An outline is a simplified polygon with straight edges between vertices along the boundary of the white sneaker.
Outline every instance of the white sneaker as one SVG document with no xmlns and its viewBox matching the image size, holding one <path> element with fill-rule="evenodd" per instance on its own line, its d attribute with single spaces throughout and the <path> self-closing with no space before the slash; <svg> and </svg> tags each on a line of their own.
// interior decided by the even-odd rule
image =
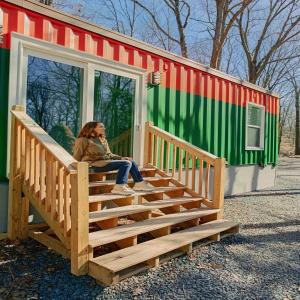
<svg viewBox="0 0 300 300">
<path fill-rule="evenodd" d="M 111 191 L 111 193 L 115 194 L 124 195 L 131 195 L 135 193 L 136 192 L 127 185 L 125 184 L 115 184 L 114 188 Z"/>
<path fill-rule="evenodd" d="M 137 191 L 153 191 L 155 188 L 149 184 L 149 183 L 145 181 L 143 181 L 135 183 L 134 190 Z"/>
</svg>

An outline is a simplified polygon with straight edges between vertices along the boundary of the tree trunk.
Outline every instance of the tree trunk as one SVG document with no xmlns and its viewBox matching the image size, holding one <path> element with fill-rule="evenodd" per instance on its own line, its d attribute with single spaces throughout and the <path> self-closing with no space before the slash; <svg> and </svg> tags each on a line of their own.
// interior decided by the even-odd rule
<svg viewBox="0 0 300 300">
<path fill-rule="evenodd" d="M 295 94 L 295 100 L 296 116 L 295 133 L 295 155 L 300 155 L 300 89 L 298 89 Z"/>
</svg>

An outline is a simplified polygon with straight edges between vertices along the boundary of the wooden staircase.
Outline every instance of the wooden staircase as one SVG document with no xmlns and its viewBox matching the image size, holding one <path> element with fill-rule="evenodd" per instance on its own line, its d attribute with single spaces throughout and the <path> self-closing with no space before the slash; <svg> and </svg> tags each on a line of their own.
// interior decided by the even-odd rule
<svg viewBox="0 0 300 300">
<path fill-rule="evenodd" d="M 154 126 L 150 122 L 146 123 L 144 166 L 141 170 L 143 176 L 155 189 L 151 192 L 138 192 L 130 196 L 115 195 L 111 193 L 115 181 L 116 171 L 96 173 L 89 169 L 86 163 L 78 162 L 53 141 L 20 107 L 14 107 L 12 111 L 9 220 L 9 239 L 32 237 L 71 260 L 71 273 L 78 275 L 89 274 L 102 284 L 109 285 L 148 268 L 157 266 L 166 260 L 185 253 L 190 253 L 195 242 L 205 239 L 217 242 L 223 236 L 238 232 L 238 224 L 223 219 L 224 191 L 224 170 L 225 162 L 223 158 L 218 158 Z M 28 225 L 28 210 L 30 202 L 45 220 L 45 224 Z M 129 186 L 135 185 L 130 178 Z"/>
</svg>

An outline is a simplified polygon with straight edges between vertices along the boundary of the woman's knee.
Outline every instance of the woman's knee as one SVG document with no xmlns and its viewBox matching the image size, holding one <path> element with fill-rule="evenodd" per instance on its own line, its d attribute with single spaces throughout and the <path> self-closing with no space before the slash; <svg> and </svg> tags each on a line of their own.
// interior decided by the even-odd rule
<svg viewBox="0 0 300 300">
<path fill-rule="evenodd" d="M 132 162 L 128 160 L 122 160 L 121 165 L 125 167 L 130 167 L 131 169 L 132 163 Z"/>
</svg>

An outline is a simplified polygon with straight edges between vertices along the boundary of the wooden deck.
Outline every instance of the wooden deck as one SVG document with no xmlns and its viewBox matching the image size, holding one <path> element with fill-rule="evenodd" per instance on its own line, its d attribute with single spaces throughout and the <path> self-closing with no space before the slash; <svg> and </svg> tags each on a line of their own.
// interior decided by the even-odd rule
<svg viewBox="0 0 300 300">
<path fill-rule="evenodd" d="M 10 239 L 30 237 L 51 248 L 71 260 L 71 272 L 76 275 L 88 274 L 101 283 L 107 285 L 112 284 L 148 268 L 157 266 L 166 260 L 185 253 L 190 253 L 195 243 L 201 240 L 218 241 L 221 237 L 238 232 L 238 224 L 223 219 L 224 185 L 224 159 L 218 158 L 175 137 L 149 124 L 146 125 L 145 148 L 145 167 L 141 169 L 142 175 L 155 189 L 150 192 L 139 192 L 129 196 L 115 195 L 110 193 L 115 183 L 116 171 L 98 173 L 93 170 L 89 173 L 87 164 L 76 161 L 57 144 L 23 112 L 22 108 L 17 108 L 12 111 L 12 129 L 13 135 L 11 148 L 10 199 L 9 230 L 8 235 Z M 44 219 L 46 223 L 36 226 L 27 226 L 29 202 L 33 205 Z M 129 185 L 133 186 L 133 182 L 130 178 Z M 171 163 L 171 156 L 175 158 Z"/>
</svg>

